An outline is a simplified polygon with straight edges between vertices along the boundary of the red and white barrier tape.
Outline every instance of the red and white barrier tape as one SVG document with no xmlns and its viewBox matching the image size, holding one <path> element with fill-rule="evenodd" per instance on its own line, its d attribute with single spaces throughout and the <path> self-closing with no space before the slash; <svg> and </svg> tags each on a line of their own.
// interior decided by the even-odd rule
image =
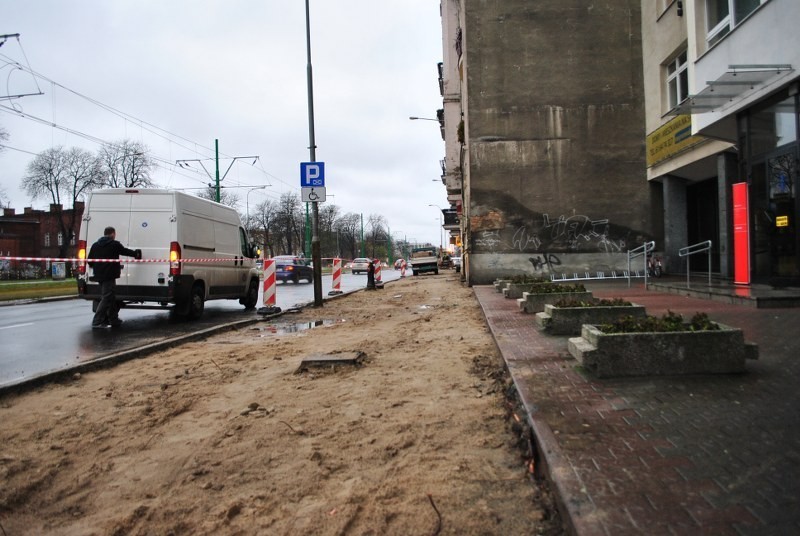
<svg viewBox="0 0 800 536">
<path fill-rule="evenodd" d="M 243 258 L 185 258 L 174 261 L 167 259 L 135 259 L 131 258 L 109 259 L 91 259 L 69 258 L 33 257 L 20 257 L 0 256 L 0 261 L 5 260 L 31 262 L 92 262 L 103 263 L 107 262 L 112 263 L 163 263 L 178 262 L 182 263 L 203 262 L 241 262 Z"/>
</svg>

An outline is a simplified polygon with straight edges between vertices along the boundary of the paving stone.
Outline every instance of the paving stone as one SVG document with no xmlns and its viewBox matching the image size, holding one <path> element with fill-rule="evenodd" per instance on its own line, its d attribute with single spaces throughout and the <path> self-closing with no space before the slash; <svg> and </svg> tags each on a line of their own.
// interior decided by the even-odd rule
<svg viewBox="0 0 800 536">
<path fill-rule="evenodd" d="M 581 375 L 567 350 L 566 338 L 543 335 L 530 319 L 488 287 L 473 287 L 489 325 L 529 412 L 534 413 L 538 428 L 549 431 L 547 449 L 568 461 L 571 468 L 560 488 L 565 510 L 579 504 L 578 534 L 785 534 L 800 533 L 800 428 L 797 413 L 800 403 L 800 338 L 794 334 L 800 323 L 800 309 L 762 309 L 633 288 L 611 282 L 587 285 L 597 298 L 620 297 L 646 306 L 648 314 L 660 316 L 670 310 L 687 318 L 699 311 L 706 312 L 712 320 L 743 329 L 746 340 L 759 344 L 759 361 L 747 361 L 747 373 L 727 376 L 702 376 L 598 380 Z"/>
</svg>

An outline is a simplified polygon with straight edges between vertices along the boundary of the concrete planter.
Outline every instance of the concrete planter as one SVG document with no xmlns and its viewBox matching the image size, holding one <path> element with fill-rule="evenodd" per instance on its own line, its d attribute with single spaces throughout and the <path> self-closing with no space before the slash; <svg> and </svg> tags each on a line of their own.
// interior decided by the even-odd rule
<svg viewBox="0 0 800 536">
<path fill-rule="evenodd" d="M 510 283 L 511 285 L 511 280 L 505 280 L 499 279 L 501 280 L 496 280 L 493 285 L 497 293 L 502 293 L 503 289 L 509 285 Z"/>
<path fill-rule="evenodd" d="M 538 282 L 534 283 L 511 283 L 505 286 L 502 290 L 502 292 L 505 298 L 514 299 L 522 298 L 524 292 L 531 292 L 543 285 L 552 285 L 552 283 L 546 282 Z"/>
<path fill-rule="evenodd" d="M 520 310 L 526 313 L 536 313 L 544 311 L 545 304 L 552 304 L 561 300 L 570 300 L 589 301 L 593 300 L 592 292 L 586 291 L 584 292 L 543 293 L 524 292 L 522 298 L 517 300 Z"/>
<path fill-rule="evenodd" d="M 606 306 L 600 305 L 588 307 L 557 307 L 551 304 L 546 304 L 543 312 L 536 313 L 536 322 L 538 326 L 549 334 L 558 335 L 581 335 L 582 324 L 602 324 L 611 323 L 624 316 L 631 316 L 635 318 L 644 318 L 647 314 L 644 306 L 633 304 L 629 306 Z"/>
<path fill-rule="evenodd" d="M 630 376 L 737 373 L 745 372 L 745 359 L 757 359 L 758 350 L 755 344 L 745 342 L 742 330 L 717 323 L 722 328 L 718 331 L 698 331 L 630 333 L 604 334 L 593 325 L 583 324 L 581 337 L 569 338 L 569 352 L 590 372 L 599 378 Z"/>
</svg>

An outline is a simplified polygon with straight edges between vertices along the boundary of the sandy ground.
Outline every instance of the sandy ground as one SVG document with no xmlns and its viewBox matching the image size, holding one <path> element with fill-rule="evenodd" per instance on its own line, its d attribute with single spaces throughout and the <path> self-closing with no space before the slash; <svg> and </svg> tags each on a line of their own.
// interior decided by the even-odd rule
<svg viewBox="0 0 800 536">
<path fill-rule="evenodd" d="M 26 534 L 356 534 L 360 535 L 487 534 L 562 534 L 550 491 L 529 476 L 524 439 L 514 418 L 515 405 L 505 398 L 510 384 L 474 296 L 452 273 L 403 279 L 375 292 L 361 292 L 283 317 L 23 393 L 0 396 L 0 535 Z M 312 355 L 363 352 L 363 364 L 297 371 L 301 360 Z M 290 326 L 306 328 L 319 320 L 327 324 L 294 332 Z"/>
</svg>

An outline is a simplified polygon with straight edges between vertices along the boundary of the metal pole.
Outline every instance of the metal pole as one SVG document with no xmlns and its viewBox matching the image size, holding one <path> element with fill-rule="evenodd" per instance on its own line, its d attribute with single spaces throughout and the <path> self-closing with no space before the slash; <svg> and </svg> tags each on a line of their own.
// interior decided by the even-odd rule
<svg viewBox="0 0 800 536">
<path fill-rule="evenodd" d="M 360 216 L 361 227 L 360 230 L 361 253 L 361 257 L 365 257 L 364 231 L 363 220 L 363 213 L 361 213 Z"/>
<path fill-rule="evenodd" d="M 314 285 L 314 303 L 315 307 L 321 307 L 323 303 L 321 272 L 321 247 L 319 233 L 319 217 L 318 202 L 312 201 L 312 238 L 311 242 L 312 250 L 313 275 Z M 316 150 L 314 127 L 313 86 L 313 75 L 311 55 L 310 20 L 309 0 L 305 0 L 306 24 L 307 50 L 307 82 L 310 161 L 316 162 L 315 148 Z"/>
<path fill-rule="evenodd" d="M 216 201 L 220 202 L 221 198 L 220 189 L 220 183 L 219 160 L 218 139 L 215 139 L 215 154 L 216 176 Z"/>
<path fill-rule="evenodd" d="M 306 203 L 305 210 L 306 208 L 305 219 L 305 230 L 304 237 L 305 235 L 304 246 L 304 253 L 305 257 L 312 257 L 311 248 L 311 226 L 309 208 L 309 203 Z"/>
</svg>

